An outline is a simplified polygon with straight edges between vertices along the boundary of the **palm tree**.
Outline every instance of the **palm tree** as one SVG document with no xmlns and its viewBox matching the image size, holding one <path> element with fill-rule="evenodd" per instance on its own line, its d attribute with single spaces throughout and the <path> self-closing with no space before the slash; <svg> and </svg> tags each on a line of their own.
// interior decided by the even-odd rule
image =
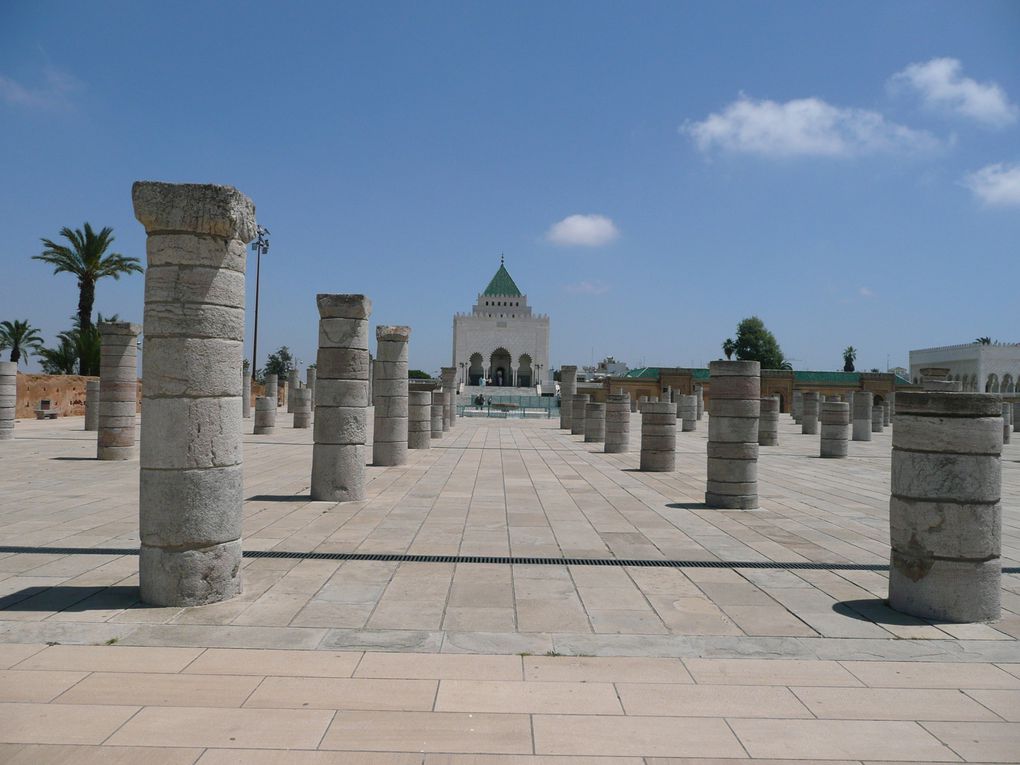
<svg viewBox="0 0 1020 765">
<path fill-rule="evenodd" d="M 985 336 L 976 338 L 974 342 L 981 345 L 991 345 L 992 341 L 990 337 Z"/>
<path fill-rule="evenodd" d="M 38 354 L 43 372 L 50 375 L 66 375 L 75 374 L 78 363 L 78 347 L 76 341 L 71 335 L 77 331 L 72 330 L 68 332 L 63 332 L 58 335 L 58 346 L 51 348 L 42 348 Z"/>
<path fill-rule="evenodd" d="M 843 352 L 844 365 L 843 370 L 845 372 L 855 372 L 854 362 L 858 351 L 852 346 L 848 346 Z"/>
<path fill-rule="evenodd" d="M 791 362 L 785 359 L 781 363 L 779 367 L 780 370 L 788 371 L 792 371 L 793 367 Z"/>
<path fill-rule="evenodd" d="M 29 356 L 29 351 L 36 352 L 42 347 L 42 339 L 39 334 L 39 330 L 31 326 L 28 320 L 0 321 L 0 349 L 10 349 L 10 361 L 17 363 L 24 354 L 26 361 Z"/>
<path fill-rule="evenodd" d="M 87 221 L 82 229 L 61 228 L 60 234 L 71 243 L 70 247 L 58 244 L 44 237 L 41 241 L 47 249 L 32 258 L 54 265 L 54 274 L 64 272 L 73 274 L 78 278 L 79 298 L 77 315 L 79 328 L 84 334 L 93 328 L 92 317 L 96 284 L 99 279 L 110 276 L 117 280 L 122 274 L 141 273 L 143 269 L 138 258 L 128 257 L 118 253 L 106 253 L 113 241 L 112 228 L 104 227 L 97 235 Z M 79 364 L 83 369 L 87 366 L 86 358 L 79 357 Z"/>
<path fill-rule="evenodd" d="M 727 359 L 732 359 L 732 354 L 736 351 L 737 347 L 736 342 L 731 338 L 727 338 L 722 344 L 722 349 Z"/>
</svg>

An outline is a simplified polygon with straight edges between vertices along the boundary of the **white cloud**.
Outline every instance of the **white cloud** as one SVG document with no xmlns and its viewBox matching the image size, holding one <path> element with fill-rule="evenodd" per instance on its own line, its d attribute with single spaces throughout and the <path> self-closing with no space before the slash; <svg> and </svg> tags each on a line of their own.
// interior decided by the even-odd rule
<svg viewBox="0 0 1020 765">
<path fill-rule="evenodd" d="M 680 131 L 691 136 L 701 151 L 707 152 L 714 148 L 769 157 L 817 156 L 830 157 L 846 157 L 879 152 L 905 152 L 934 149 L 940 144 L 930 133 L 890 122 L 877 112 L 862 109 L 837 107 L 817 98 L 796 99 L 782 103 L 770 100 L 754 100 L 742 94 L 721 112 L 710 114 L 704 121 L 684 123 Z"/>
<path fill-rule="evenodd" d="M 65 108 L 70 106 L 70 95 L 81 86 L 79 81 L 69 74 L 47 66 L 43 71 L 43 81 L 38 87 L 28 87 L 11 78 L 0 74 L 0 100 L 12 105 L 29 108 Z"/>
<path fill-rule="evenodd" d="M 936 58 L 924 63 L 911 64 L 890 79 L 890 88 L 895 91 L 905 86 L 918 93 L 926 106 L 964 116 L 992 126 L 1003 126 L 1016 122 L 1020 111 L 1017 106 L 1010 102 L 1004 90 L 994 82 L 980 83 L 973 79 L 963 76 L 961 62 L 952 58 Z"/>
<path fill-rule="evenodd" d="M 566 290 L 571 293 L 577 294 L 598 295 L 604 294 L 609 291 L 609 287 L 601 282 L 592 282 L 584 279 L 583 281 L 567 285 Z"/>
<path fill-rule="evenodd" d="M 869 299 L 876 297 L 874 291 L 869 288 L 865 286 L 859 287 L 859 295 L 864 298 Z"/>
<path fill-rule="evenodd" d="M 1001 163 L 996 163 L 984 167 L 966 176 L 961 182 L 986 204 L 994 206 L 1020 206 L 1020 164 L 1008 165 Z"/>
<path fill-rule="evenodd" d="M 551 226 L 546 235 L 547 240 L 555 244 L 566 246 L 587 246 L 592 247 L 605 245 L 619 237 L 619 231 L 611 219 L 602 215 L 592 214 L 575 214 L 567 217 Z"/>
</svg>

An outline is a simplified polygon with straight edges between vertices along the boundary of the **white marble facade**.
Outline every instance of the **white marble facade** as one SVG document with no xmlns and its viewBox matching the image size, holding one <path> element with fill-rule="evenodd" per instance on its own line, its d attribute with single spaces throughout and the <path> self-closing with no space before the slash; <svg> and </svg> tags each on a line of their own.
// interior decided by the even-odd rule
<svg viewBox="0 0 1020 765">
<path fill-rule="evenodd" d="M 1020 343 L 998 343 L 984 344 L 972 343 L 915 350 L 910 351 L 910 382 L 918 383 L 921 379 L 921 369 L 940 368 L 949 370 L 949 379 L 962 381 L 964 391 L 1004 393 L 1013 393 L 1017 391 L 1020 377 Z"/>
</svg>

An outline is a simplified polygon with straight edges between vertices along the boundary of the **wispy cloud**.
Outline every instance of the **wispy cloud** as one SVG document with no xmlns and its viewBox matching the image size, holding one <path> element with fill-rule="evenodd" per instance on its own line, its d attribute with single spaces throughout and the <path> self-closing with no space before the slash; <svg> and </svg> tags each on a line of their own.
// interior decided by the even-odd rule
<svg viewBox="0 0 1020 765">
<path fill-rule="evenodd" d="M 565 290 L 574 294 L 597 295 L 605 294 L 610 290 L 609 286 L 599 282 L 595 282 L 584 280 L 579 282 L 566 285 Z"/>
<path fill-rule="evenodd" d="M 871 299 L 877 296 L 876 295 L 873 290 L 865 286 L 859 288 L 858 292 L 861 297 L 867 299 Z"/>
<path fill-rule="evenodd" d="M 575 214 L 567 217 L 551 226 L 546 235 L 546 239 L 552 243 L 564 246 L 584 246 L 593 247 L 605 245 L 617 239 L 620 232 L 610 218 L 596 214 Z"/>
<path fill-rule="evenodd" d="M 1020 206 L 1020 164 L 1008 165 L 1004 163 L 994 163 L 986 166 L 966 176 L 962 181 L 963 185 L 970 189 L 981 201 L 990 206 Z"/>
<path fill-rule="evenodd" d="M 892 92 L 908 89 L 919 95 L 926 107 L 965 117 L 995 127 L 999 127 L 1015 123 L 1020 112 L 1017 106 L 1011 103 L 1005 91 L 995 82 L 980 82 L 962 75 L 962 62 L 953 58 L 936 58 L 923 63 L 913 63 L 892 77 L 889 83 Z"/>
<path fill-rule="evenodd" d="M 10 77 L 0 74 L 0 100 L 16 107 L 39 109 L 57 109 L 70 107 L 72 94 L 81 87 L 81 83 L 71 75 L 53 67 L 48 66 L 43 69 L 42 82 L 34 86 L 25 85 Z"/>
<path fill-rule="evenodd" d="M 875 153 L 927 151 L 939 147 L 939 140 L 929 133 L 888 121 L 878 112 L 863 109 L 838 107 L 817 98 L 798 99 L 782 102 L 753 99 L 741 94 L 737 100 L 702 121 L 685 123 L 680 130 L 691 137 L 703 153 L 714 149 L 776 158 L 806 156 L 842 158 Z"/>
</svg>

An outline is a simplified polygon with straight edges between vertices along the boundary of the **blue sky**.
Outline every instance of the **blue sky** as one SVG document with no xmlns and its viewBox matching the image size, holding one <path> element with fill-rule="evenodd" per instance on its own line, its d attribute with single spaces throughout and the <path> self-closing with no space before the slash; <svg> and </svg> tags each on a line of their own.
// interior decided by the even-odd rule
<svg viewBox="0 0 1020 765">
<path fill-rule="evenodd" d="M 1014 2 L 558 3 L 409 3 L 53 2 L 6 0 L 0 10 L 0 319 L 28 318 L 49 340 L 68 325 L 77 301 L 75 281 L 29 258 L 63 226 L 112 225 L 118 252 L 144 257 L 144 231 L 133 217 L 129 190 L 134 179 L 227 183 L 250 195 L 273 237 L 262 270 L 259 356 L 285 343 L 306 363 L 315 358 L 315 292 L 363 292 L 373 297 L 375 322 L 412 325 L 411 365 L 431 371 L 450 362 L 452 314 L 469 309 L 505 254 L 508 268 L 537 311 L 551 315 L 553 366 L 612 355 L 633 365 L 704 365 L 745 315 L 761 315 L 797 369 L 839 369 L 843 346 L 858 347 L 858 368 L 906 365 L 908 349 L 969 341 L 980 335 L 1016 342 L 1020 325 L 1020 5 Z M 143 278 L 100 283 L 96 310 L 141 321 Z M 254 265 L 249 261 L 249 310 L 253 304 Z"/>
</svg>

